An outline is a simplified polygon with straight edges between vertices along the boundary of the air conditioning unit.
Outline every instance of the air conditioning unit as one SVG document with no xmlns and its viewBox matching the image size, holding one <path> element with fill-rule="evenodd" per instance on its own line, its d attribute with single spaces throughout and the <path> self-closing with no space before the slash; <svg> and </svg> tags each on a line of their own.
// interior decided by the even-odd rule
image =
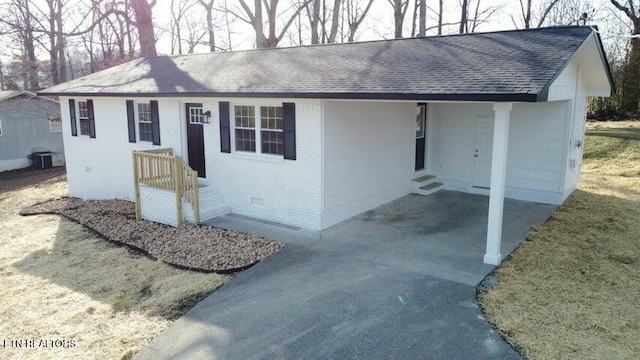
<svg viewBox="0 0 640 360">
<path fill-rule="evenodd" d="M 34 167 L 39 168 L 48 168 L 55 167 L 64 166 L 64 156 L 61 154 L 53 152 L 36 152 L 31 154 L 31 159 Z"/>
</svg>

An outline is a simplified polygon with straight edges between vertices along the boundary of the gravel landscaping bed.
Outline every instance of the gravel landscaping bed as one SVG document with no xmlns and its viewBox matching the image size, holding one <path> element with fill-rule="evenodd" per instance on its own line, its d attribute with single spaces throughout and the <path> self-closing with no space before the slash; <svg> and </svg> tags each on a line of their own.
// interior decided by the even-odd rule
<svg viewBox="0 0 640 360">
<path fill-rule="evenodd" d="M 42 214 L 56 214 L 64 216 L 96 232 L 111 241 L 137 249 L 151 257 L 180 268 L 208 272 L 228 273 L 246 269 L 284 247 L 283 243 L 271 241 L 251 235 L 205 226 L 197 226 L 186 224 L 178 228 L 147 221 L 136 221 L 134 203 L 122 200 L 83 200 L 65 197 L 30 206 L 19 212 L 24 216 Z"/>
</svg>

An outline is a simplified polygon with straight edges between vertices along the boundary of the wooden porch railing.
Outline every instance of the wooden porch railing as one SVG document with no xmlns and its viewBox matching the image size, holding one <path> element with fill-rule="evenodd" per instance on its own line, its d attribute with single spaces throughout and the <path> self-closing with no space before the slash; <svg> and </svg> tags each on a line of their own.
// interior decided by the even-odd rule
<svg viewBox="0 0 640 360">
<path fill-rule="evenodd" d="M 173 152 L 171 148 L 143 151 L 133 151 L 134 186 L 135 206 L 137 220 L 141 220 L 140 191 L 140 184 L 171 190 L 175 192 L 176 198 L 176 203 L 177 225 L 181 226 L 183 217 L 182 204 L 182 198 L 192 206 L 194 214 L 194 223 L 198 225 L 200 218 L 199 210 L 198 177 L 197 171 L 192 169 L 185 163 L 183 159 L 177 156 L 173 156 Z"/>
</svg>

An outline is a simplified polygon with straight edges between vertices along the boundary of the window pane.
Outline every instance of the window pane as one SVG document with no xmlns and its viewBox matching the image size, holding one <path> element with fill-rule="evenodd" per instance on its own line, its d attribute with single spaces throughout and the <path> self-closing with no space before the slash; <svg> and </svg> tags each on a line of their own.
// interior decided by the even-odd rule
<svg viewBox="0 0 640 360">
<path fill-rule="evenodd" d="M 79 119 L 80 129 L 80 134 L 83 135 L 90 135 L 89 121 L 85 117 L 85 119 L 80 118 L 82 119 Z"/>
<path fill-rule="evenodd" d="M 151 123 L 145 123 L 141 122 L 140 124 L 139 122 L 139 133 L 140 141 L 149 141 L 149 142 L 153 141 L 152 128 L 152 127 Z"/>
<path fill-rule="evenodd" d="M 189 120 L 190 124 L 203 124 L 204 122 L 204 112 L 202 107 L 190 107 L 189 110 Z"/>
<path fill-rule="evenodd" d="M 262 153 L 283 155 L 283 132 L 279 131 L 262 130 L 261 133 L 261 151 Z"/>
<path fill-rule="evenodd" d="M 282 107 L 276 107 L 270 106 L 272 107 L 261 107 L 261 128 L 265 129 L 282 130 Z"/>
<path fill-rule="evenodd" d="M 80 101 L 79 103 L 78 101 L 79 117 L 80 118 L 87 118 L 88 120 L 88 111 L 87 102 Z"/>
<path fill-rule="evenodd" d="M 148 103 L 139 103 L 138 106 L 138 116 L 139 122 L 151 122 L 151 117 L 150 104 Z"/>
<path fill-rule="evenodd" d="M 83 101 L 79 101 L 78 104 L 78 119 L 80 127 L 80 134 L 83 135 L 90 135 L 89 122 L 89 114 L 88 109 L 87 102 Z"/>
<path fill-rule="evenodd" d="M 256 151 L 255 130 L 245 129 L 235 129 L 235 139 L 236 151 L 243 151 L 254 152 Z"/>
<path fill-rule="evenodd" d="M 420 138 L 424 137 L 425 129 L 424 130 L 425 122 L 425 106 L 419 105 L 416 110 L 416 138 Z"/>
<path fill-rule="evenodd" d="M 246 128 L 251 127 L 251 128 L 255 127 L 255 110 L 253 106 L 235 106 L 235 127 L 241 127 Z"/>
</svg>

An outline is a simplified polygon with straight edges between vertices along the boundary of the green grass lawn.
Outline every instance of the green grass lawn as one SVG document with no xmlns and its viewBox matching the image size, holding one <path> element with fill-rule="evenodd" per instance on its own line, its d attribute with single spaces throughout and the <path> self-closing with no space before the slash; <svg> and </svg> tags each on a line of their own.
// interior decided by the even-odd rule
<svg viewBox="0 0 640 360">
<path fill-rule="evenodd" d="M 479 301 L 489 322 L 495 325 L 505 338 L 527 358 L 536 359 L 637 359 L 640 352 L 640 213 L 640 122 L 635 122 L 588 123 L 581 183 L 578 190 L 556 211 L 546 223 L 533 229 L 526 240 L 496 272 L 499 282 L 497 286 L 479 291 Z"/>
</svg>

